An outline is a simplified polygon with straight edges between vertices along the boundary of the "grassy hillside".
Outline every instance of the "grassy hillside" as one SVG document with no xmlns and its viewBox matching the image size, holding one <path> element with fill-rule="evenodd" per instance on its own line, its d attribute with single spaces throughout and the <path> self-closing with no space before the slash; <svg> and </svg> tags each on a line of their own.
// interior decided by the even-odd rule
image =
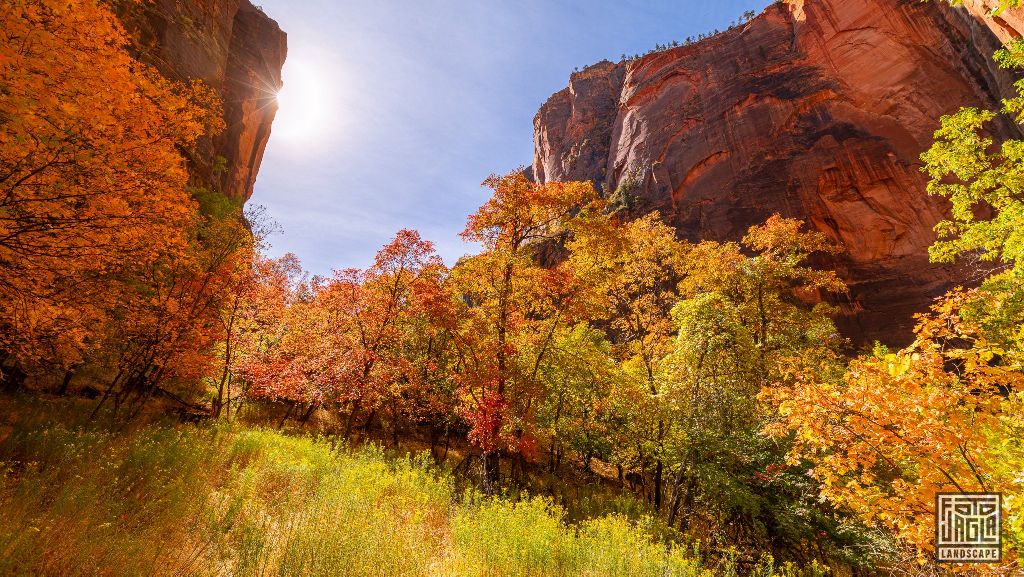
<svg viewBox="0 0 1024 577">
<path fill-rule="evenodd" d="M 610 515 L 567 525 L 562 509 L 541 498 L 515 500 L 456 493 L 451 477 L 424 458 L 389 458 L 375 446 L 351 450 L 334 446 L 330 440 L 287 436 L 275 431 L 234 426 L 144 425 L 129 431 L 109 431 L 66 414 L 55 420 L 53 407 L 7 407 L 13 423 L 0 429 L 0 575 L 306 575 L 389 576 L 393 575 L 524 576 L 568 575 L 701 576 L 737 574 L 730 562 L 705 562 L 694 548 L 657 543 L 649 520 Z M 767 561 L 755 569 L 757 575 L 812 575 L 814 571 L 773 570 Z"/>
</svg>

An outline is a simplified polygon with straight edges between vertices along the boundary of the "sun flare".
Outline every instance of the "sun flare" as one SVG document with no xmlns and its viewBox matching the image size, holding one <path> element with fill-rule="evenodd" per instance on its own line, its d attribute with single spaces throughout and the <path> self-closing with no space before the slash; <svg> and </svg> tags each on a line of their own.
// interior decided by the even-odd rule
<svg viewBox="0 0 1024 577">
<path fill-rule="evenodd" d="M 274 135 L 292 143 L 309 143 L 323 139 L 330 131 L 333 120 L 333 112 L 331 103 L 337 100 L 336 83 L 321 67 L 309 61 L 300 59 L 293 60 L 289 59 L 283 70 L 283 86 L 275 95 L 279 107 L 273 130 Z"/>
</svg>

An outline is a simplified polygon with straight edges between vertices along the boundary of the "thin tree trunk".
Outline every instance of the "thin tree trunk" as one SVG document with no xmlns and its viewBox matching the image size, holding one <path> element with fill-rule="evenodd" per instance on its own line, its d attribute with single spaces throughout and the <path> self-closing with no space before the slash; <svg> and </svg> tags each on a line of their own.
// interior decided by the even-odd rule
<svg viewBox="0 0 1024 577">
<path fill-rule="evenodd" d="M 500 482 L 500 455 L 496 450 L 486 453 L 482 455 L 483 475 L 483 485 L 484 493 L 488 495 L 495 495 L 498 491 L 498 486 Z"/>
<path fill-rule="evenodd" d="M 281 419 L 278 425 L 278 430 L 282 429 L 286 421 L 291 414 L 294 409 L 296 405 L 293 401 L 289 405 L 288 409 L 284 415 Z"/>
<path fill-rule="evenodd" d="M 307 422 L 311 416 L 319 406 L 319 402 L 312 402 L 306 411 L 300 419 L 300 423 L 304 426 Z"/>
<path fill-rule="evenodd" d="M 445 438 L 444 451 L 440 463 L 446 462 L 447 455 L 449 450 L 450 442 L 450 437 L 447 424 L 445 430 Z"/>
<path fill-rule="evenodd" d="M 155 391 L 157 387 L 156 385 L 150 385 L 146 390 L 144 395 L 140 395 L 133 409 L 129 413 L 128 417 L 126 418 L 125 423 L 133 421 L 142 411 L 146 403 Z"/>
<path fill-rule="evenodd" d="M 354 424 L 355 419 L 360 407 L 360 398 L 352 402 L 352 407 L 347 419 L 343 437 L 347 441 L 351 434 Z"/>
<path fill-rule="evenodd" d="M 656 511 L 660 511 L 661 507 L 662 499 L 663 464 L 663 463 L 660 457 L 656 462 L 653 482 L 654 506 Z"/>
<path fill-rule="evenodd" d="M 240 293 L 236 291 L 229 319 L 225 327 L 225 351 L 221 377 L 218 388 L 218 395 L 214 406 L 213 417 L 219 419 L 224 402 L 224 396 L 225 388 L 228 387 L 228 402 L 230 402 L 230 386 L 229 382 L 231 361 L 233 352 L 233 328 L 240 301 Z"/>
<path fill-rule="evenodd" d="M 75 369 L 68 369 L 65 373 L 61 385 L 58 390 L 56 394 L 59 396 L 65 396 L 67 393 L 70 384 L 75 374 Z"/>
<path fill-rule="evenodd" d="M 374 420 L 376 416 L 376 409 L 372 409 L 367 416 L 366 421 L 362 425 L 358 427 L 359 431 L 359 434 L 356 440 L 357 443 L 360 443 L 368 436 Z"/>
<path fill-rule="evenodd" d="M 233 379 L 231 374 L 229 374 L 227 384 L 227 397 L 225 403 L 225 415 L 226 419 L 230 421 L 231 417 L 230 413 L 231 411 L 231 404 L 232 396 L 231 387 Z"/>
<path fill-rule="evenodd" d="M 681 490 L 686 470 L 686 461 L 680 467 L 676 475 L 671 494 L 668 508 L 667 523 L 670 527 L 673 525 L 678 511 L 681 495 Z"/>
<path fill-rule="evenodd" d="M 436 425 L 436 423 L 431 423 L 430 428 L 430 453 L 432 458 L 434 459 L 435 463 L 439 463 L 436 451 L 436 448 L 440 440 L 440 434 Z"/>
</svg>

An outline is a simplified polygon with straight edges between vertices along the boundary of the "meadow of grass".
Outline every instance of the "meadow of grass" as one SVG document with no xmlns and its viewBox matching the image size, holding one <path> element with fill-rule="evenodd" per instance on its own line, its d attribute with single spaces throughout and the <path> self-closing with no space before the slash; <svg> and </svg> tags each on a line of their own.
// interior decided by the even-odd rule
<svg viewBox="0 0 1024 577">
<path fill-rule="evenodd" d="M 283 435 L 277 431 L 220 424 L 205 426 L 151 424 L 117 432 L 72 418 L 56 419 L 45 408 L 20 412 L 0 433 L 0 575 L 72 575 L 390 576 L 439 575 L 462 576 L 708 576 L 735 573 L 728 563 L 709 570 L 694 550 L 657 541 L 651 522 L 614 514 L 566 524 L 564 511 L 543 498 L 485 498 L 471 492 L 457 495 L 450 476 L 425 457 L 394 457 L 373 446 L 351 449 L 335 446 L 330 439 Z M 817 574 L 763 564 L 755 570 L 760 576 Z"/>
</svg>

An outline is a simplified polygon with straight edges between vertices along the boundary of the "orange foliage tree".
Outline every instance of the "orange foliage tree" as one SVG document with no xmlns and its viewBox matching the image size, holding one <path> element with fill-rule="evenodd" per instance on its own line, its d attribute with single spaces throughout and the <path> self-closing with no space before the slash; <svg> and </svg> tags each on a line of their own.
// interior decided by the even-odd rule
<svg viewBox="0 0 1024 577">
<path fill-rule="evenodd" d="M 373 265 L 366 270 L 350 269 L 336 272 L 330 279 L 315 279 L 307 297 L 286 304 L 279 335 L 261 340 L 262 346 L 240 367 L 252 396 L 306 405 L 305 420 L 318 408 L 330 404 L 342 408 L 345 415 L 344 437 L 348 437 L 362 418 L 361 427 L 368 428 L 378 411 L 387 411 L 394 428 L 407 411 L 405 403 L 412 390 L 417 388 L 425 370 L 412 355 L 408 344 L 414 340 L 422 317 L 435 300 L 446 270 L 429 242 L 422 240 L 416 231 L 403 230 L 378 253 Z"/>
<path fill-rule="evenodd" d="M 471 423 L 470 439 L 482 449 L 485 486 L 492 489 L 499 478 L 500 451 L 505 450 L 518 454 L 531 451 L 534 438 L 530 430 L 542 390 L 538 380 L 538 370 L 559 325 L 572 319 L 579 286 L 570 270 L 563 265 L 541 266 L 545 251 L 555 250 L 569 232 L 570 223 L 587 217 L 597 196 L 591 184 L 580 182 L 536 184 L 517 171 L 507 175 L 490 177 L 483 183 L 494 191 L 492 197 L 469 218 L 462 238 L 483 245 L 483 251 L 460 262 L 452 271 L 451 291 L 463 300 L 467 317 L 453 346 L 459 347 L 462 415 Z"/>
<path fill-rule="evenodd" d="M 80 363 L 85 352 L 98 341 L 114 304 L 121 298 L 127 268 L 143 268 L 157 262 L 165 254 L 186 251 L 188 225 L 196 208 L 185 189 L 188 177 L 179 148 L 190 146 L 201 135 L 220 129 L 219 109 L 212 92 L 198 84 L 172 83 L 130 57 L 124 48 L 128 41 L 106 4 L 94 0 L 12 0 L 0 12 L 0 180 L 0 356 L 4 367 L 69 366 Z"/>
<path fill-rule="evenodd" d="M 672 350 L 675 329 L 669 314 L 680 298 L 678 285 L 683 277 L 689 245 L 677 239 L 674 230 L 663 222 L 656 212 L 622 225 L 613 219 L 592 220 L 577 226 L 577 233 L 568 246 L 570 250 L 569 264 L 578 276 L 586 278 L 594 293 L 590 300 L 595 304 L 593 317 L 607 325 L 615 359 L 624 370 L 616 395 L 631 415 L 616 444 L 615 458 L 619 463 L 644 475 L 649 467 L 653 468 L 652 499 L 656 508 L 661 508 L 664 467 L 663 457 L 666 423 L 656 401 L 660 393 L 657 378 L 663 360 Z"/>
<path fill-rule="evenodd" d="M 855 358 L 844 375 L 815 363 L 791 372 L 792 385 L 767 389 L 764 395 L 778 403 L 782 419 L 767 429 L 774 435 L 796 434 L 791 457 L 792 461 L 809 460 L 826 498 L 849 508 L 870 522 L 889 528 L 899 537 L 916 548 L 921 563 L 934 556 L 935 497 L 938 492 L 1008 491 L 1017 481 L 1004 470 L 992 450 L 994 438 L 1004 426 L 1003 411 L 1007 391 L 1021 390 L 1024 380 L 1019 364 L 999 362 L 1003 352 L 998 343 L 988 341 L 977 324 L 963 317 L 961 310 L 972 294 L 956 290 L 937 303 L 929 314 L 919 316 L 916 341 L 908 348 L 894 352 L 878 346 L 873 355 Z"/>
<path fill-rule="evenodd" d="M 186 403 L 176 393 L 205 394 L 204 378 L 213 373 L 219 354 L 218 348 L 228 335 L 220 318 L 223 310 L 230 306 L 241 279 L 247 275 L 252 261 L 253 237 L 236 210 L 222 214 L 196 214 L 185 232 L 191 233 L 183 250 L 166 250 L 154 263 L 130 269 L 128 288 L 122 291 L 99 356 L 115 373 L 96 411 L 111 397 L 115 416 L 126 401 L 132 406 L 129 417 L 140 411 L 153 394 L 159 392 Z M 163 388 L 164 383 L 176 383 L 177 393 Z"/>
<path fill-rule="evenodd" d="M 372 266 L 364 271 L 350 270 L 340 272 L 325 286 L 318 298 L 331 318 L 334 341 L 331 346 L 345 357 L 345 361 L 338 363 L 336 400 L 348 407 L 344 436 L 348 437 L 357 420 L 365 413 L 364 428 L 368 428 L 375 413 L 383 409 L 390 410 L 393 427 L 403 411 L 400 406 L 405 387 L 413 386 L 419 374 L 403 353 L 403 344 L 410 335 L 410 325 L 422 309 L 421 294 L 431 294 L 446 272 L 431 243 L 423 240 L 415 230 L 400 230 L 393 241 L 379 251 Z"/>
<path fill-rule="evenodd" d="M 232 400 L 232 386 L 235 376 L 254 358 L 266 351 L 280 336 L 285 327 L 286 313 L 289 306 L 295 304 L 306 287 L 305 276 L 298 258 L 291 252 L 277 259 L 268 258 L 256 253 L 250 267 L 241 275 L 228 303 L 221 311 L 221 321 L 224 331 L 222 367 L 213 406 L 214 415 L 219 416 L 222 409 L 227 409 L 229 417 Z M 237 399 L 239 403 L 246 396 L 243 388 Z"/>
</svg>

